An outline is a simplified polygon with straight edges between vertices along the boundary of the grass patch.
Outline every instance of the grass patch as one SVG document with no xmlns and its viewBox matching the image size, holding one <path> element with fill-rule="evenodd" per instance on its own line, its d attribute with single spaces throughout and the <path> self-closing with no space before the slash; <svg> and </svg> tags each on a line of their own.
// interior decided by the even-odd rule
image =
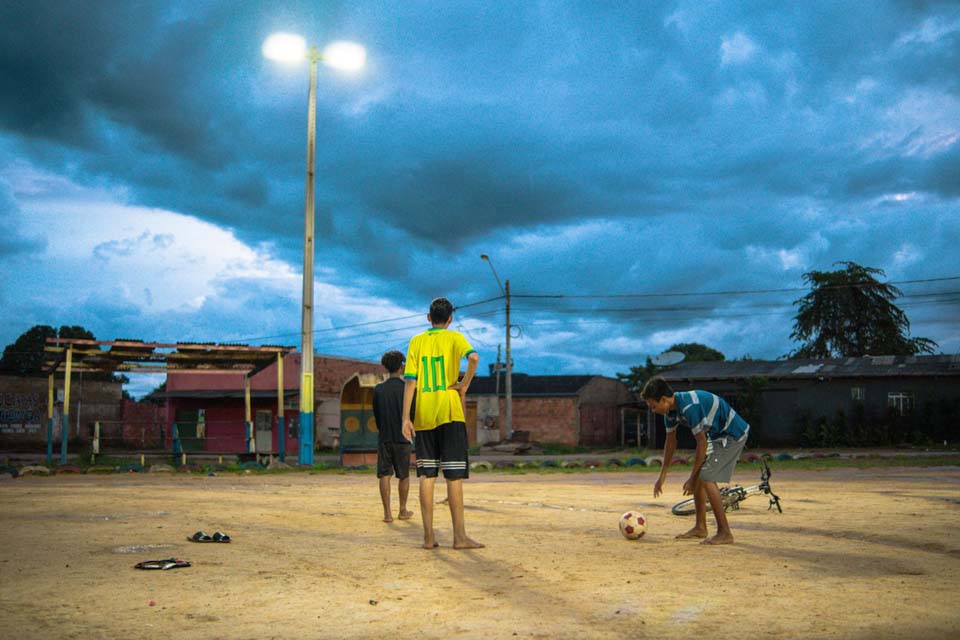
<svg viewBox="0 0 960 640">
<path fill-rule="evenodd" d="M 563 455 L 580 454 L 593 453 L 593 450 L 583 447 L 579 447 L 560 444 L 540 444 L 539 446 L 545 456 L 556 455 Z"/>
</svg>

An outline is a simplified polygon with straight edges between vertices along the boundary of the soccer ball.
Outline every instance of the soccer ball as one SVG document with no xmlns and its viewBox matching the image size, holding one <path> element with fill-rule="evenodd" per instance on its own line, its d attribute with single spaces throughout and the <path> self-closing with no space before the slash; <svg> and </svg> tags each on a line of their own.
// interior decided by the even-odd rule
<svg viewBox="0 0 960 640">
<path fill-rule="evenodd" d="M 636 511 L 625 512 L 620 518 L 619 525 L 621 534 L 626 538 L 632 540 L 638 539 L 645 534 L 647 526 L 647 522 L 644 515 Z"/>
</svg>

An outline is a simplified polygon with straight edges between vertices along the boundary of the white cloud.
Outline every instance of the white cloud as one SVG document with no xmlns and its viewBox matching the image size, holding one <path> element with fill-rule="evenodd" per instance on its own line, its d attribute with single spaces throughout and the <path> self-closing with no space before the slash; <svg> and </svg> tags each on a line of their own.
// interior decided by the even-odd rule
<svg viewBox="0 0 960 640">
<path fill-rule="evenodd" d="M 863 98 L 868 97 L 877 89 L 878 85 L 877 81 L 870 77 L 864 77 L 858 81 L 851 92 L 843 99 L 847 102 L 852 104 Z"/>
<path fill-rule="evenodd" d="M 111 198 L 116 193 L 82 187 L 61 176 L 48 175 L 26 166 L 27 171 L 13 171 L 10 180 L 17 206 L 11 214 L 14 229 L 46 239 L 46 248 L 34 254 L 0 288 L 0 295 L 16 296 L 16 304 L 7 307 L 7 320 L 26 310 L 45 309 L 46 316 L 36 320 L 50 325 L 91 314 L 91 306 L 120 309 L 128 315 L 123 326 L 116 326 L 109 317 L 103 317 L 100 332 L 157 331 L 164 335 L 143 335 L 151 340 L 200 339 L 223 341 L 284 331 L 294 342 L 299 334 L 302 281 L 300 265 L 292 265 L 274 255 L 270 245 L 250 246 L 229 230 L 183 213 L 128 205 Z M 345 288 L 329 281 L 337 274 L 317 269 L 314 288 L 316 329 L 410 315 L 410 310 L 379 300 L 358 289 Z"/>
<path fill-rule="evenodd" d="M 866 138 L 862 144 L 863 148 L 876 148 L 885 153 L 898 153 L 905 156 L 917 156 L 924 158 L 943 152 L 960 140 L 960 98 L 947 92 L 927 89 L 916 89 L 905 92 L 899 101 L 882 111 L 876 132 Z"/>
<path fill-rule="evenodd" d="M 956 31 L 960 31 L 960 20 L 949 21 L 936 17 L 930 17 L 925 20 L 917 27 L 905 33 L 898 38 L 896 42 L 896 46 L 919 45 L 927 45 L 935 43 L 944 37 Z"/>
<path fill-rule="evenodd" d="M 650 338 L 649 343 L 659 352 L 674 344 L 695 342 L 708 345 L 726 342 L 739 331 L 737 323 L 729 320 L 707 319 L 688 327 L 658 331 L 653 333 Z"/>
<path fill-rule="evenodd" d="M 901 270 L 922 260 L 924 256 L 922 252 L 909 242 L 904 242 L 897 250 L 894 255 L 893 260 L 894 269 Z"/>
<path fill-rule="evenodd" d="M 745 33 L 738 32 L 733 35 L 722 40 L 721 47 L 721 61 L 722 65 L 741 64 L 750 60 L 758 50 L 758 46 Z"/>
<path fill-rule="evenodd" d="M 746 257 L 748 261 L 761 265 L 765 265 L 776 268 L 782 271 L 805 271 L 816 261 L 817 257 L 829 248 L 829 241 L 818 232 L 811 235 L 802 242 L 792 247 L 773 248 L 760 245 L 750 245 L 745 248 Z"/>
</svg>

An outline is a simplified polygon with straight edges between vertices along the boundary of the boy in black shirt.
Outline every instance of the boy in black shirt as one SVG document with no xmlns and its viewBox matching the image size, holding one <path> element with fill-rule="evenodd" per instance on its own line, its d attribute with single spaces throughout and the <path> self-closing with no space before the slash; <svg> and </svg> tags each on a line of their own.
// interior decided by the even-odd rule
<svg viewBox="0 0 960 640">
<path fill-rule="evenodd" d="M 373 393 L 373 409 L 378 431 L 378 448 L 377 471 L 380 493 L 384 511 L 383 521 L 388 523 L 393 521 L 390 503 L 391 488 L 390 483 L 391 477 L 395 474 L 399 481 L 400 510 L 398 516 L 402 520 L 408 519 L 414 514 L 406 508 L 410 483 L 409 474 L 411 443 L 402 433 L 402 411 L 405 384 L 403 378 L 405 357 L 400 351 L 389 351 L 383 355 L 381 362 L 391 377 L 376 386 Z"/>
</svg>

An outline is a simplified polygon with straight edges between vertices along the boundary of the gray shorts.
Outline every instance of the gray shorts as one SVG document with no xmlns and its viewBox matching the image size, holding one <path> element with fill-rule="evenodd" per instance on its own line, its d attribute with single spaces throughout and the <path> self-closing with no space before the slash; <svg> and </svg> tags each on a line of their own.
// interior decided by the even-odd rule
<svg viewBox="0 0 960 640">
<path fill-rule="evenodd" d="M 707 453 L 704 463 L 701 468 L 699 478 L 704 481 L 710 481 L 720 483 L 726 483 L 730 482 L 733 472 L 746 443 L 747 437 L 745 433 L 740 440 L 729 437 L 722 437 L 715 440 L 708 440 Z"/>
</svg>

